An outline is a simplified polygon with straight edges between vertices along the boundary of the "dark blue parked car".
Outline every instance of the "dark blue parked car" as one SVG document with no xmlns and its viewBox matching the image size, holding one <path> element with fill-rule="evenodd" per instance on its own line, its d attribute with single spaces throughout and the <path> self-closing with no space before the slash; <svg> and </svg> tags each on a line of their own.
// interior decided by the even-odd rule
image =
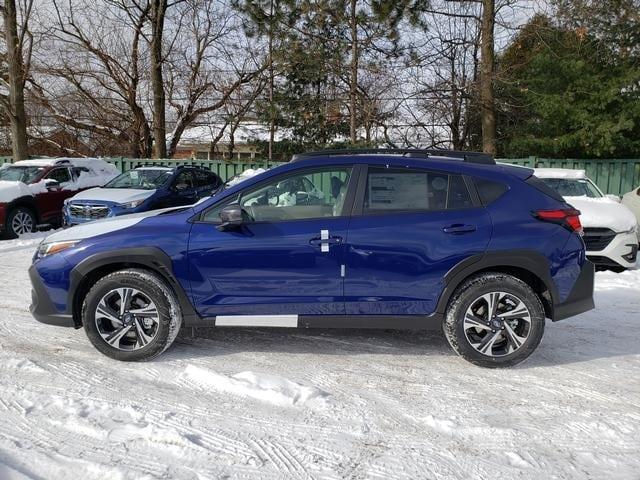
<svg viewBox="0 0 640 480">
<path fill-rule="evenodd" d="M 64 223 L 70 226 L 110 217 L 176 206 L 193 204 L 202 198 L 209 196 L 222 185 L 221 177 L 210 171 L 202 168 L 182 166 L 175 168 L 147 166 L 133 169 L 123 173 L 101 187 L 86 190 L 65 201 L 63 209 Z"/>
<path fill-rule="evenodd" d="M 442 328 L 455 351 L 471 362 L 487 367 L 513 365 L 527 358 L 540 342 L 547 318 L 557 321 L 593 308 L 593 265 L 586 260 L 578 213 L 525 168 L 496 164 L 490 156 L 460 152 L 415 150 L 319 152 L 294 157 L 293 161 L 240 183 L 195 206 L 127 216 L 84 225 L 53 234 L 41 243 L 30 271 L 33 288 L 32 314 L 42 322 L 83 328 L 98 351 L 118 360 L 145 360 L 159 354 L 172 343 L 181 326 L 270 327 L 314 327 L 416 329 Z"/>
</svg>

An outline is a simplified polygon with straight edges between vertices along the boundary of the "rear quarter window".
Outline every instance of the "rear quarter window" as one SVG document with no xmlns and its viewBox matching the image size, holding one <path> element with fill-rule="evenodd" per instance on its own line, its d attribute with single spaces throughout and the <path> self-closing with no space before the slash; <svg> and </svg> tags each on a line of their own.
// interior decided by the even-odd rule
<svg viewBox="0 0 640 480">
<path fill-rule="evenodd" d="M 563 197 L 553 189 L 547 185 L 544 181 L 534 175 L 526 180 L 526 183 L 548 196 L 560 202 L 564 202 Z"/>
<path fill-rule="evenodd" d="M 474 178 L 474 181 L 478 194 L 483 205 L 487 205 L 494 202 L 504 194 L 508 190 L 508 186 L 501 182 L 478 178 Z"/>
</svg>

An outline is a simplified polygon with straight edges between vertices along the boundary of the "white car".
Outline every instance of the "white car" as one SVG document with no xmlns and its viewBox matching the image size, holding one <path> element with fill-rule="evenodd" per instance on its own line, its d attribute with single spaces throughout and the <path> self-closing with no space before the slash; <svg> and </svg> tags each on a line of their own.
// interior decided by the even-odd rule
<svg viewBox="0 0 640 480">
<path fill-rule="evenodd" d="M 636 217 L 638 224 L 640 224 L 640 187 L 629 192 L 622 197 L 621 203 L 632 211 Z M 638 234 L 638 238 L 640 241 L 640 228 Z"/>
<path fill-rule="evenodd" d="M 543 168 L 535 169 L 535 175 L 542 180 L 549 187 L 562 196 L 570 204 L 581 212 L 580 219 L 584 229 L 584 240 L 588 258 L 600 268 L 607 268 L 618 271 L 635 267 L 638 251 L 638 222 L 633 213 L 625 206 L 620 203 L 619 197 L 612 195 L 605 195 L 586 175 L 585 170 L 578 170 Z"/>
</svg>

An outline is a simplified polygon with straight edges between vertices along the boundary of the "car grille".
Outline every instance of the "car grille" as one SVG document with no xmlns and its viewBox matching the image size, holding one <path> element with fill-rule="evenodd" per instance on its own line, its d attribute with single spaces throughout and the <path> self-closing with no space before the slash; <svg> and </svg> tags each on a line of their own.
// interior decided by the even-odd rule
<svg viewBox="0 0 640 480">
<path fill-rule="evenodd" d="M 93 205 L 71 204 L 69 207 L 69 212 L 72 217 L 94 220 L 105 218 L 109 215 L 109 207 L 102 205 Z"/>
<path fill-rule="evenodd" d="M 583 237 L 587 251 L 600 251 L 605 249 L 616 236 L 615 232 L 607 228 L 584 228 L 584 237 Z"/>
</svg>

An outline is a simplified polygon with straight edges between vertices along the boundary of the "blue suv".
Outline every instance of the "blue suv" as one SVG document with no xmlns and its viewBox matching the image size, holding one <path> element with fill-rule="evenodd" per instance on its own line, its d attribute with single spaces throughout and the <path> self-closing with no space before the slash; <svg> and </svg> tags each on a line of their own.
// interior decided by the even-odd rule
<svg viewBox="0 0 640 480">
<path fill-rule="evenodd" d="M 454 351 L 469 361 L 485 367 L 511 366 L 527 358 L 540 343 L 547 318 L 556 321 L 593 309 L 594 267 L 586 258 L 578 212 L 533 175 L 532 169 L 498 164 L 485 154 L 434 150 L 346 150 L 295 155 L 292 161 L 223 190 L 197 205 L 126 216 L 83 225 L 52 234 L 38 247 L 30 272 L 33 288 L 32 313 L 39 322 L 84 328 L 89 339 L 101 353 L 119 360 L 150 360 L 170 346 L 182 326 L 425 329 L 442 329 Z"/>
<path fill-rule="evenodd" d="M 123 173 L 110 181 L 103 186 L 86 190 L 65 201 L 63 209 L 64 223 L 70 226 L 110 217 L 176 206 L 193 204 L 200 199 L 208 196 L 221 187 L 223 182 L 217 174 L 203 168 L 183 166 L 175 168 L 152 166 L 134 168 Z"/>
</svg>

